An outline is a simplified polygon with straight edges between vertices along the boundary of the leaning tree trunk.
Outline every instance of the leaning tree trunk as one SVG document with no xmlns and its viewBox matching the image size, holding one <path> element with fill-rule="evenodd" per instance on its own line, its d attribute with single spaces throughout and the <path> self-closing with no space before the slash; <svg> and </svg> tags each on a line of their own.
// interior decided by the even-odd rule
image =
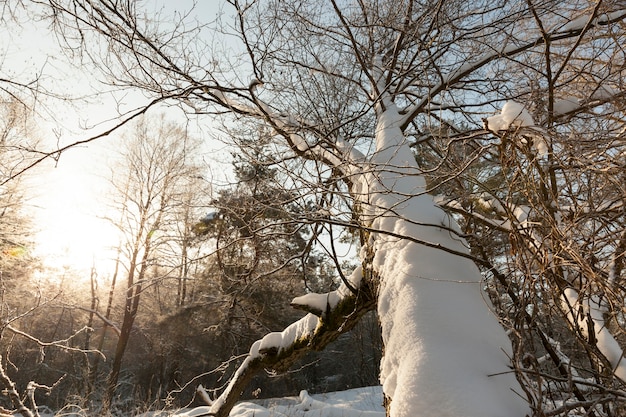
<svg viewBox="0 0 626 417">
<path fill-rule="evenodd" d="M 394 417 L 424 415 L 478 417 L 524 416 L 529 408 L 513 390 L 523 393 L 513 372 L 507 368 L 509 360 L 506 354 L 511 345 L 498 321 L 491 311 L 482 291 L 482 275 L 470 257 L 467 245 L 453 219 L 438 206 L 426 191 L 426 184 L 400 127 L 402 118 L 393 103 L 386 103 L 386 110 L 378 115 L 376 137 L 377 150 L 371 160 L 371 167 L 360 183 L 364 216 L 373 232 L 369 243 L 373 255 L 371 263 L 372 276 L 379 279 L 378 306 L 384 345 L 384 356 L 381 363 L 381 381 L 389 414 Z"/>
<path fill-rule="evenodd" d="M 510 342 L 490 309 L 482 292 L 482 276 L 472 260 L 458 227 L 427 193 L 425 183 L 400 127 L 401 116 L 392 103 L 386 103 L 386 110 L 378 115 L 376 135 L 377 149 L 369 162 L 364 162 L 354 176 L 352 193 L 357 203 L 359 224 L 366 237 L 361 253 L 362 268 L 358 268 L 339 290 L 328 294 L 309 294 L 295 299 L 292 305 L 313 312 L 280 333 L 272 333 L 254 344 L 248 357 L 236 373 L 227 389 L 212 405 L 211 415 L 226 417 L 255 371 L 267 368 L 283 371 L 307 350 L 321 348 L 340 333 L 350 329 L 362 314 L 376 304 L 382 328 L 384 347 L 381 375 L 388 415 L 396 417 L 408 416 L 523 417 L 529 409 L 519 395 L 522 391 L 512 370 L 508 369 Z"/>
</svg>

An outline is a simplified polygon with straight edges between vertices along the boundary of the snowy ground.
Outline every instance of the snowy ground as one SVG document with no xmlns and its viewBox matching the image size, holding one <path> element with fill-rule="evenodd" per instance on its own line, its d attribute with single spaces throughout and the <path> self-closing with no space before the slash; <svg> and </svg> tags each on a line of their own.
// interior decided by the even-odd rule
<svg viewBox="0 0 626 417">
<path fill-rule="evenodd" d="M 309 395 L 306 391 L 302 391 L 299 397 L 290 397 L 256 400 L 254 402 L 244 401 L 237 404 L 230 413 L 230 417 L 385 417 L 385 411 L 382 405 L 382 388 L 378 386 L 353 389 L 345 391 L 313 395 Z M 134 417 L 196 417 L 209 416 L 210 407 L 205 406 L 174 411 L 159 411 L 144 413 Z M 83 417 L 83 413 L 67 410 L 57 413 L 40 410 L 39 417 Z M 21 417 L 21 414 L 14 414 L 14 417 Z"/>
<path fill-rule="evenodd" d="M 236 405 L 230 413 L 230 417 L 385 417 L 385 411 L 382 405 L 382 387 L 366 387 L 344 391 L 313 395 L 309 395 L 306 391 L 302 391 L 299 397 L 291 397 L 263 400 L 252 402 L 242 402 Z M 140 417 L 198 417 L 208 415 L 209 407 L 199 407 L 191 409 L 179 411 L 175 413 L 168 413 L 162 412 L 144 414 Z"/>
</svg>

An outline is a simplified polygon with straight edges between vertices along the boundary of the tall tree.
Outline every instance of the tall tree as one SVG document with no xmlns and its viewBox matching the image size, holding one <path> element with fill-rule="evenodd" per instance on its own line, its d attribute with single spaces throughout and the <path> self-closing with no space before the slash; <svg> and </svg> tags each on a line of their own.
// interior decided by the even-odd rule
<svg viewBox="0 0 626 417">
<path fill-rule="evenodd" d="M 157 263 L 160 252 L 168 242 L 176 210 L 183 197 L 186 182 L 198 175 L 197 167 L 194 163 L 195 147 L 193 139 L 189 136 L 186 130 L 164 120 L 142 118 L 135 125 L 130 137 L 125 141 L 123 146 L 121 167 L 115 171 L 113 181 L 117 194 L 117 202 L 122 218 L 116 225 L 123 234 L 122 251 L 122 264 L 126 272 L 124 306 L 118 339 L 113 357 L 104 400 L 104 412 L 108 411 L 115 394 L 124 356 L 139 309 L 141 298 L 146 288 L 154 285 L 163 276 L 151 276 L 151 268 Z"/>
<path fill-rule="evenodd" d="M 235 185 L 232 189 L 222 189 L 212 203 L 216 211 L 203 220 L 204 235 L 214 241 L 215 253 L 209 260 L 217 266 L 219 292 L 230 296 L 231 314 L 240 308 L 247 317 L 260 319 L 266 332 L 268 328 L 276 328 L 277 323 L 285 324 L 284 306 L 299 292 L 305 288 L 307 279 L 322 280 L 328 285 L 333 285 L 329 276 L 323 277 L 324 256 L 314 251 L 314 243 L 318 236 L 309 224 L 295 221 L 293 217 L 308 209 L 304 205 L 312 202 L 299 199 L 295 193 L 284 187 L 279 177 L 281 173 L 264 163 L 264 157 L 260 151 L 263 139 L 254 139 L 257 143 L 249 147 L 258 150 L 251 155 L 238 155 L 234 157 Z"/>
<path fill-rule="evenodd" d="M 389 415 L 494 416 L 523 415 L 529 411 L 519 396 L 522 390 L 533 391 L 522 365 L 517 367 L 522 386 L 506 368 L 509 341 L 483 299 L 484 278 L 476 264 L 500 278 L 510 298 L 518 299 L 513 281 L 527 272 L 510 263 L 517 273 L 506 275 L 494 263 L 469 251 L 464 231 L 432 198 L 425 175 L 443 166 L 456 137 L 433 133 L 433 126 L 481 139 L 474 146 L 500 146 L 504 176 L 514 196 L 529 198 L 539 194 L 550 232 L 542 238 L 529 229 L 530 217 L 519 218 L 514 232 L 523 234 L 527 249 L 545 248 L 540 257 L 546 267 L 538 276 L 559 280 L 558 293 L 545 294 L 543 302 L 581 304 L 588 318 L 578 317 L 570 307 L 571 324 L 602 325 L 580 290 L 590 287 L 561 271 L 563 265 L 554 263 L 560 225 L 552 207 L 556 188 L 567 183 L 556 181 L 552 153 L 559 148 L 553 140 L 560 133 L 555 120 L 623 99 L 623 8 L 611 2 L 575 0 L 564 2 L 456 1 L 344 2 L 335 0 L 243 2 L 228 0 L 234 11 L 234 26 L 244 51 L 241 66 L 208 52 L 201 37 L 206 26 L 191 28 L 183 16 L 177 25 L 161 28 L 134 3 L 81 0 L 48 0 L 53 16 L 73 50 L 83 49 L 118 86 L 142 88 L 156 101 L 176 99 L 196 113 L 222 112 L 263 121 L 272 129 L 274 150 L 269 162 L 292 176 L 286 185 L 306 195 L 319 195 L 317 207 L 305 207 L 295 221 L 341 226 L 359 231 L 361 264 L 337 292 L 299 297 L 293 304 L 312 312 L 299 322 L 254 344 L 248 357 L 223 394 L 213 404 L 213 414 L 225 417 L 254 371 L 265 368 L 284 369 L 306 350 L 321 348 L 341 332 L 350 329 L 367 310 L 378 308 L 385 347 L 380 374 Z M 446 145 L 429 171 L 415 163 L 438 138 Z M 564 109 L 573 84 L 589 90 L 581 107 Z M 596 254 L 612 261 L 621 275 L 622 246 L 616 243 L 613 250 Z M 619 108 L 589 117 L 600 124 L 623 117 Z M 594 398 L 580 393 L 574 404 L 596 413 Z M 476 160 L 469 157 L 445 181 L 453 181 Z M 108 42 L 104 57 L 89 48 L 94 39 Z M 623 142 L 623 133 L 612 129 L 607 143 Z M 526 169 L 533 169 L 534 183 L 521 185 Z M 544 405 L 529 396 L 534 413 L 541 415 Z M 514 313 L 524 316 L 527 306 L 514 301 Z M 535 118 L 512 99 L 533 105 Z M 503 204 L 504 212 L 519 213 L 522 207 Z M 598 60 L 617 64 L 595 69 Z M 509 131 L 523 131 L 525 135 L 510 136 Z M 79 36 L 72 36 L 69 27 L 77 28 Z M 550 162 L 541 168 L 538 157 Z M 591 135 L 589 125 L 579 125 Z M 591 339 L 593 330 L 581 335 Z"/>
</svg>

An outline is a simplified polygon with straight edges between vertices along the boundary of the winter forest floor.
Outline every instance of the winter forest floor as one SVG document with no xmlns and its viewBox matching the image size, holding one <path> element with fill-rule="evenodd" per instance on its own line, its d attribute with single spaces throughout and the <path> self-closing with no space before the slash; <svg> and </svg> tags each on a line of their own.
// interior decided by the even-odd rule
<svg viewBox="0 0 626 417">
<path fill-rule="evenodd" d="M 288 397 L 249 401 L 243 401 L 237 404 L 230 413 L 230 417 L 384 417 L 385 411 L 382 405 L 382 390 L 380 386 L 373 386 L 323 394 L 309 395 L 306 391 L 302 391 L 298 397 Z M 188 409 L 164 411 L 154 411 L 141 414 L 135 417 L 195 417 L 208 416 L 209 409 L 207 405 Z M 40 417 L 80 417 L 84 414 L 75 414 L 70 411 L 59 413 L 40 413 Z"/>
<path fill-rule="evenodd" d="M 382 391 L 380 386 L 354 389 L 344 391 L 313 395 L 309 395 L 306 391 L 302 391 L 299 397 L 289 397 L 261 400 L 253 402 L 249 401 L 241 402 L 235 406 L 229 416 L 234 417 L 348 417 L 382 417 L 386 414 L 382 404 Z M 204 415 L 210 407 L 198 407 L 192 409 L 179 411 L 175 414 L 161 413 L 144 414 L 140 417 L 199 417 Z"/>
</svg>

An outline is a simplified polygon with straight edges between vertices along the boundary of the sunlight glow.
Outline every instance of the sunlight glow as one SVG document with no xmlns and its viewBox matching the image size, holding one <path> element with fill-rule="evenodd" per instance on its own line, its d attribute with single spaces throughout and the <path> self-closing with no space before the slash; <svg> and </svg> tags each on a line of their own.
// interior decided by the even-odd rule
<svg viewBox="0 0 626 417">
<path fill-rule="evenodd" d="M 44 266 L 53 269 L 61 269 L 88 270 L 94 266 L 101 274 L 111 272 L 114 263 L 115 249 L 119 241 L 119 232 L 105 216 L 111 216 L 106 199 L 108 187 L 105 174 L 94 173 L 98 168 L 97 159 L 93 155 L 93 149 L 82 148 L 64 155 L 57 167 L 47 167 L 45 173 L 38 177 L 46 178 L 42 185 L 39 179 L 35 185 L 37 197 L 33 201 L 35 240 L 36 246 L 34 252 L 41 260 Z M 90 160 L 89 167 L 82 162 Z"/>
</svg>

